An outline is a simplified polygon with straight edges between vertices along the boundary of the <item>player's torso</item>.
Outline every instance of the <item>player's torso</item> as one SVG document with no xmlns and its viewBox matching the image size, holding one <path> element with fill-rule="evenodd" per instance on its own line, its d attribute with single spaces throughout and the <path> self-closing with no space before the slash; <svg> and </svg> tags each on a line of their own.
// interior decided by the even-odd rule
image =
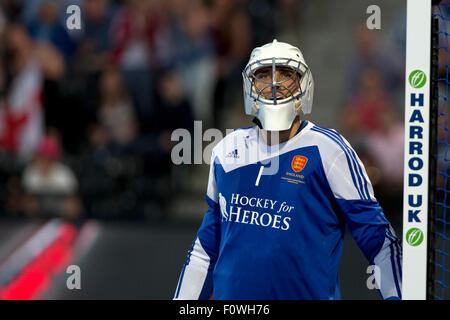
<svg viewBox="0 0 450 320">
<path fill-rule="evenodd" d="M 227 274 L 228 270 L 246 269 L 246 272 L 261 273 L 257 279 L 271 274 L 280 283 L 286 282 L 286 286 L 292 286 L 292 293 L 301 290 L 295 286 L 308 286 L 311 279 L 301 279 L 301 275 L 317 276 L 323 278 L 315 280 L 320 286 L 335 282 L 324 278 L 320 274 L 325 273 L 336 246 L 341 242 L 343 226 L 342 221 L 335 212 L 332 194 L 326 178 L 318 145 L 297 142 L 284 144 L 277 150 L 269 150 L 262 140 L 257 138 L 258 129 L 254 128 L 241 133 L 233 143 L 223 147 L 215 165 L 215 174 L 221 218 L 221 240 L 218 267 L 218 275 L 234 278 L 234 274 Z M 276 287 L 270 288 L 262 286 L 263 290 L 277 291 Z M 310 270 L 310 266 L 320 266 L 324 269 Z M 315 289 L 309 288 L 313 296 Z M 298 278 L 292 283 L 293 276 Z M 301 136 L 295 137 L 300 140 Z M 236 160 L 234 165 L 232 159 Z"/>
</svg>

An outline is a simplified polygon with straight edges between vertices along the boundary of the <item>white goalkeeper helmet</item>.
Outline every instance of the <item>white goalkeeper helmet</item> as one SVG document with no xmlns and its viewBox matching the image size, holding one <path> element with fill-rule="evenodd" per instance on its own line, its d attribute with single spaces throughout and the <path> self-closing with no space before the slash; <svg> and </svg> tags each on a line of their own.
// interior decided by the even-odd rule
<svg viewBox="0 0 450 320">
<path fill-rule="evenodd" d="M 290 128 L 295 118 L 301 111 L 305 114 L 310 114 L 312 107 L 314 84 L 311 72 L 304 59 L 300 50 L 292 45 L 274 40 L 273 42 L 254 49 L 251 54 L 249 61 L 242 74 L 243 78 L 245 110 L 246 114 L 255 116 L 260 122 L 262 129 L 270 131 L 277 131 L 286 130 Z"/>
</svg>

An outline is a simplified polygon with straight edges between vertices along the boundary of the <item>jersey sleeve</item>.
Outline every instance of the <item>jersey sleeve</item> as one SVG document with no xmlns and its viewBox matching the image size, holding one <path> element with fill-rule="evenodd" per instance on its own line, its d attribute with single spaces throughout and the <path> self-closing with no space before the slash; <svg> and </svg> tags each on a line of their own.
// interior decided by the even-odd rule
<svg viewBox="0 0 450 320">
<path fill-rule="evenodd" d="M 401 244 L 375 197 L 372 186 L 365 169 L 361 161 L 355 152 L 346 141 L 342 138 L 341 148 L 326 172 L 327 178 L 337 204 L 353 237 L 367 259 L 374 268 L 376 285 L 384 299 L 401 298 L 401 263 L 402 251 Z"/>
<path fill-rule="evenodd" d="M 215 176 L 215 171 L 216 159 L 213 152 L 211 159 L 208 183 L 206 199 L 208 208 L 191 248 L 188 252 L 187 260 L 183 266 L 174 297 L 175 300 L 201 300 L 208 299 L 212 296 L 213 286 L 212 274 L 217 258 L 219 249 L 220 237 L 220 213 L 219 209 L 217 188 Z"/>
</svg>

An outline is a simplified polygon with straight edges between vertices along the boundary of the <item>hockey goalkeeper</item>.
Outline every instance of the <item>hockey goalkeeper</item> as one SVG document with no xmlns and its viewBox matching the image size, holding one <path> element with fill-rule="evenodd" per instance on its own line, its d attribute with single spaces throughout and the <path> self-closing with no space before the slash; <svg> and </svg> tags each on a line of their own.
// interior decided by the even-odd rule
<svg viewBox="0 0 450 320">
<path fill-rule="evenodd" d="M 212 152 L 206 200 L 209 206 L 180 275 L 174 299 L 251 299 L 340 299 L 338 272 L 346 225 L 370 264 L 374 265 L 376 285 L 384 299 L 401 299 L 401 245 L 374 196 L 373 189 L 362 163 L 348 142 L 334 130 L 323 128 L 300 118 L 301 114 L 311 113 L 314 84 L 311 72 L 298 48 L 275 40 L 273 42 L 254 49 L 243 73 L 245 108 L 246 114 L 254 116 L 255 126 L 235 130 L 216 145 Z"/>
</svg>

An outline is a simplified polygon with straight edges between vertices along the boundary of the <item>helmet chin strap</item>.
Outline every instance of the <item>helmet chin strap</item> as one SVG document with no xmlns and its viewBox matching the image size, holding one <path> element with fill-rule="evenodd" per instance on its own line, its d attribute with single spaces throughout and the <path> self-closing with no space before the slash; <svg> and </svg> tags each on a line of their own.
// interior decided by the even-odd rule
<svg viewBox="0 0 450 320">
<path fill-rule="evenodd" d="M 255 99 L 252 106 L 252 114 L 257 114 L 258 111 L 260 107 L 259 106 L 256 101 Z M 262 125 L 259 119 L 255 116 L 252 121 L 254 123 L 261 129 L 263 129 Z"/>
<path fill-rule="evenodd" d="M 256 101 L 255 99 L 252 106 L 252 113 L 255 114 L 257 113 L 260 107 L 259 106 Z"/>
<path fill-rule="evenodd" d="M 299 112 L 301 109 L 302 103 L 302 99 L 299 99 L 295 101 L 294 106 L 296 113 L 300 113 Z"/>
<path fill-rule="evenodd" d="M 261 129 L 263 129 L 262 126 L 261 122 L 260 121 L 257 117 L 254 117 L 252 121 L 254 123 Z"/>
</svg>

